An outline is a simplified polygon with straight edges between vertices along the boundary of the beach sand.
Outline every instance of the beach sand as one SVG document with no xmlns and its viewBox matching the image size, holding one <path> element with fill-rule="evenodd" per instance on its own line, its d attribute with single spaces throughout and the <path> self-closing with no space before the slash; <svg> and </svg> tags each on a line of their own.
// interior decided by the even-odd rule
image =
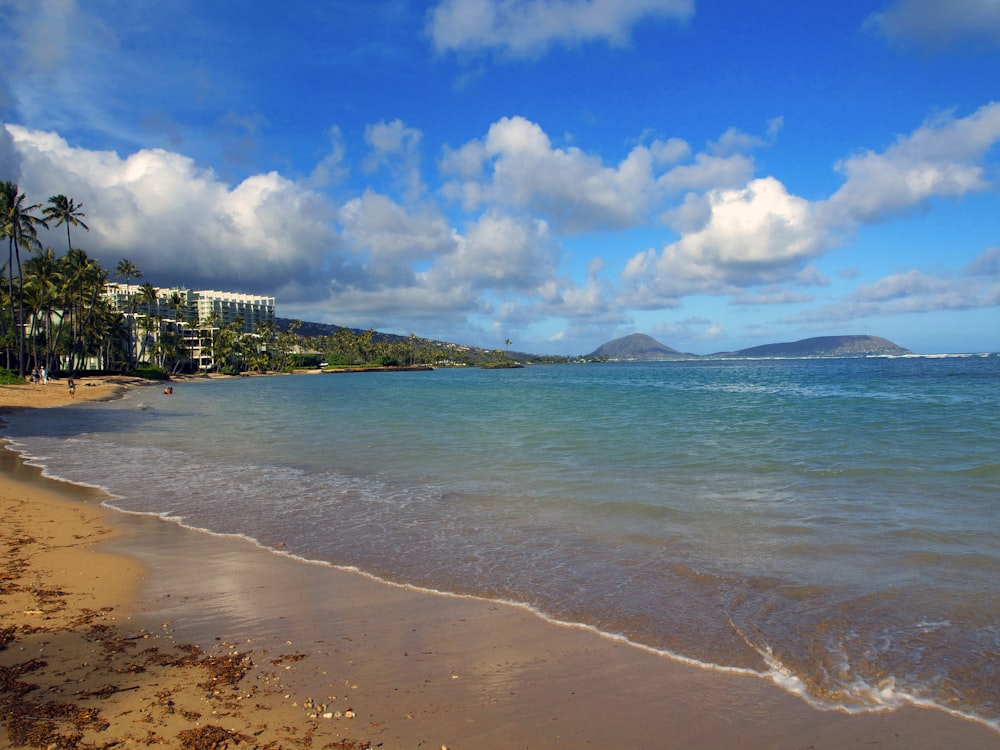
<svg viewBox="0 0 1000 750">
<path fill-rule="evenodd" d="M 103 510 L 99 492 L 49 481 L 5 450 L 0 472 L 0 747 L 339 748 L 684 748 L 1000 748 L 1000 735 L 983 726 L 936 710 L 907 707 L 893 712 L 858 714 L 817 710 L 762 678 L 701 669 L 601 637 L 590 631 L 549 623 L 523 609 L 492 602 L 413 591 L 326 566 L 300 562 L 242 540 L 194 532 L 157 518 Z M 29 386 L 0 387 L 0 408 L 54 405 L 69 398 L 65 388 L 54 385 L 59 394 L 34 394 L 16 402 L 8 391 Z M 98 381 L 77 387 L 76 399 L 109 397 L 135 383 Z"/>
</svg>

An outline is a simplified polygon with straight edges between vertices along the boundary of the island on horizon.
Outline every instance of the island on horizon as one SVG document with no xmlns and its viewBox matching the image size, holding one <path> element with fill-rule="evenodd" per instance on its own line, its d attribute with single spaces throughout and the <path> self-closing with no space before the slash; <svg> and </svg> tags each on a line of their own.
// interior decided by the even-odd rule
<svg viewBox="0 0 1000 750">
<path fill-rule="evenodd" d="M 913 352 L 883 338 L 869 335 L 844 335 L 812 337 L 793 342 L 767 344 L 729 352 L 719 352 L 706 355 L 700 355 L 679 351 L 663 344 L 647 334 L 636 333 L 604 343 L 585 357 L 592 359 L 603 359 L 621 361 L 665 361 L 730 358 L 820 358 L 904 356 Z"/>
</svg>

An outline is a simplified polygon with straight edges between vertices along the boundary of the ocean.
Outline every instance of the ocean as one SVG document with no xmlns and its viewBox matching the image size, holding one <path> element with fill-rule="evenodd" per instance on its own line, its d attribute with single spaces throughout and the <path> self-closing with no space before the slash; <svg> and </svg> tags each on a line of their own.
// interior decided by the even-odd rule
<svg viewBox="0 0 1000 750">
<path fill-rule="evenodd" d="M 179 382 L 170 396 L 155 387 L 132 390 L 121 400 L 12 414 L 3 437 L 48 475 L 105 489 L 119 510 L 158 515 L 210 533 L 237 534 L 278 553 L 355 569 L 401 585 L 519 603 L 552 620 L 576 624 L 706 668 L 757 672 L 818 706 L 860 711 L 889 709 L 908 703 L 934 706 L 1000 727 L 1000 355 L 852 359 L 732 360 L 537 366 L 522 369 L 304 375 Z"/>
</svg>

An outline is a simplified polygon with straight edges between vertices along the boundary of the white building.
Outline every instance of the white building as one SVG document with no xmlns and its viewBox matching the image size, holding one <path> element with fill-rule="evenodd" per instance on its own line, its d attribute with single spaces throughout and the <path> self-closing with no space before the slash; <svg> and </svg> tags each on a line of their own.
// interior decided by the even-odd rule
<svg viewBox="0 0 1000 750">
<path fill-rule="evenodd" d="M 213 366 L 212 346 L 217 330 L 242 320 L 241 332 L 253 334 L 261 323 L 275 323 L 275 297 L 211 290 L 193 290 L 181 288 L 155 288 L 155 303 L 143 298 L 141 285 L 108 282 L 106 286 L 105 297 L 114 309 L 132 319 L 133 351 L 137 357 L 150 350 L 165 330 L 182 331 L 188 351 L 199 369 L 209 369 Z M 156 318 L 157 326 L 151 328 L 148 322 Z"/>
<path fill-rule="evenodd" d="M 181 288 L 154 288 L 156 292 L 155 305 L 142 301 L 140 294 L 141 286 L 133 284 L 128 285 L 111 282 L 106 285 L 105 296 L 116 310 L 128 314 L 133 312 L 138 315 L 153 316 L 163 319 L 186 322 L 193 327 L 221 327 L 232 324 L 238 319 L 243 320 L 242 331 L 253 334 L 260 322 L 273 323 L 275 316 L 275 297 L 211 290 L 193 290 Z"/>
</svg>

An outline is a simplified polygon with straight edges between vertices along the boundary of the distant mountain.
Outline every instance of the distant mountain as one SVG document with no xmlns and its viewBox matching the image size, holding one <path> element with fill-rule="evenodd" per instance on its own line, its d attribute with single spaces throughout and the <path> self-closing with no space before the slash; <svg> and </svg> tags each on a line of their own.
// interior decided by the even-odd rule
<svg viewBox="0 0 1000 750">
<path fill-rule="evenodd" d="M 794 342 L 769 344 L 730 352 L 721 352 L 708 355 L 704 358 L 825 357 L 897 356 L 911 353 L 906 349 L 884 338 L 864 335 L 814 337 Z M 616 360 L 651 361 L 699 359 L 699 355 L 680 352 L 657 341 L 648 335 L 637 333 L 607 342 L 586 357 Z"/>
<path fill-rule="evenodd" d="M 687 359 L 693 359 L 695 355 L 680 352 L 659 342 L 645 334 L 636 333 L 607 342 L 599 347 L 587 356 L 591 358 L 605 358 L 613 360 L 629 360 L 652 361 Z"/>
<path fill-rule="evenodd" d="M 768 344 L 731 352 L 709 355 L 715 357 L 851 357 L 903 355 L 911 352 L 884 338 L 865 335 L 845 335 L 808 338 L 795 342 Z"/>
<path fill-rule="evenodd" d="M 730 352 L 720 352 L 703 356 L 681 352 L 663 344 L 646 334 L 636 333 L 604 343 L 585 358 L 642 361 L 686 360 L 708 358 L 800 357 L 840 357 L 897 356 L 912 353 L 884 338 L 866 335 L 827 336 L 809 338 L 794 342 L 769 344 Z M 309 337 L 332 336 L 341 326 L 308 322 L 301 322 L 298 334 Z M 490 355 L 489 350 L 420 338 L 420 343 L 448 349 L 458 349 L 469 355 Z M 555 358 L 518 352 L 508 352 L 508 357 L 523 361 L 555 361 L 566 358 Z M 374 331 L 373 340 L 404 341 L 410 337 Z M 293 321 L 285 318 L 275 318 L 278 330 L 287 330 Z M 354 335 L 362 334 L 363 330 L 348 328 Z"/>
</svg>

